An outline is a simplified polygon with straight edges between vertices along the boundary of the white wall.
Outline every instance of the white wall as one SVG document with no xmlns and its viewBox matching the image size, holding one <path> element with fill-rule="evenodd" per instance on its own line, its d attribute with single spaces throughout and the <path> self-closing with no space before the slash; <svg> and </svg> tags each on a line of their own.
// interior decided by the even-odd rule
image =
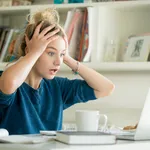
<svg viewBox="0 0 150 150">
<path fill-rule="evenodd" d="M 126 43 L 129 36 L 133 35 L 137 35 L 141 34 L 148 33 L 150 32 L 150 18 L 149 20 L 150 13 L 150 9 L 144 8 L 146 7 L 136 8 L 131 8 L 129 9 L 128 7 L 124 8 L 114 8 L 116 9 L 109 7 L 99 7 L 98 18 L 99 16 L 98 25 L 99 23 L 98 34 L 98 39 L 97 43 L 99 48 L 97 50 L 97 54 L 102 54 L 102 52 L 99 52 L 104 50 L 101 48 L 101 44 L 102 46 L 105 39 L 105 43 L 108 40 L 119 40 L 120 47 L 118 60 L 121 61 L 123 60 L 123 52 L 126 46 Z"/>
<path fill-rule="evenodd" d="M 74 122 L 75 120 L 75 110 L 78 109 L 91 109 L 98 110 L 102 113 L 108 114 L 109 124 L 114 124 L 120 126 L 128 125 L 131 124 L 135 124 L 139 119 L 142 108 L 143 107 L 147 92 L 150 85 L 150 72 L 101 72 L 104 76 L 108 77 L 115 85 L 116 86 L 115 90 L 113 94 L 107 97 L 98 99 L 99 100 L 94 101 L 90 101 L 87 103 L 77 104 L 64 111 L 64 122 Z M 69 78 L 75 78 L 75 76 L 70 73 L 71 74 L 60 74 L 62 73 L 58 74 L 62 76 L 66 76 Z"/>
</svg>

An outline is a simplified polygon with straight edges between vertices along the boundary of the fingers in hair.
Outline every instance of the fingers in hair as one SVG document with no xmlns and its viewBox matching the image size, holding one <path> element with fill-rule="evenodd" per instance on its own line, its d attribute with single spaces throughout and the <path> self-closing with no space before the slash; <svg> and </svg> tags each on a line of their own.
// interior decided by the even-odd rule
<svg viewBox="0 0 150 150">
<path fill-rule="evenodd" d="M 51 25 L 49 26 L 44 29 L 43 30 L 40 34 L 39 36 L 42 37 L 44 36 L 56 26 L 54 23 L 53 25 Z"/>
<path fill-rule="evenodd" d="M 48 44 L 49 43 L 59 38 L 59 36 L 57 35 L 55 35 L 53 36 L 46 40 L 48 40 Z"/>
<path fill-rule="evenodd" d="M 46 37 L 43 38 L 48 39 L 57 34 L 60 30 L 61 29 L 55 29 L 55 30 L 51 32 L 44 36 Z"/>
<path fill-rule="evenodd" d="M 39 35 L 40 29 L 44 21 L 42 21 L 36 28 L 34 32 L 33 36 L 35 36 Z"/>
</svg>

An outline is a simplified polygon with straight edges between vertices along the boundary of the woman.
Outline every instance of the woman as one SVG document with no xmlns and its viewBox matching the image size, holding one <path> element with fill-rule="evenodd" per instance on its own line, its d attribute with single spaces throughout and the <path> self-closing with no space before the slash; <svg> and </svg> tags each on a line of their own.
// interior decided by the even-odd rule
<svg viewBox="0 0 150 150">
<path fill-rule="evenodd" d="M 109 95 L 114 89 L 114 84 L 106 78 L 92 69 L 87 67 L 70 57 L 67 52 L 68 45 L 66 36 L 63 30 L 58 23 L 59 23 L 59 17 L 57 11 L 52 9 L 48 9 L 36 13 L 31 20 L 31 21 L 27 26 L 21 44 L 19 53 L 16 55 L 21 58 L 16 62 L 9 66 L 2 74 L 0 80 L 0 128 L 4 128 L 8 130 L 10 134 L 28 134 L 39 133 L 40 130 L 61 130 L 62 126 L 62 122 L 63 110 L 67 108 L 76 103 L 84 102 Z M 70 80 L 66 78 L 56 77 L 55 76 L 63 62 L 68 66 L 75 72 L 76 72 L 85 80 Z"/>
</svg>

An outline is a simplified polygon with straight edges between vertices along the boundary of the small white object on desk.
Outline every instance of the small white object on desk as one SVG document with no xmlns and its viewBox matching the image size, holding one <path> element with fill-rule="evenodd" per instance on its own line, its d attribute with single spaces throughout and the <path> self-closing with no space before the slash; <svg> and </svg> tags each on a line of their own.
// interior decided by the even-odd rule
<svg viewBox="0 0 150 150">
<path fill-rule="evenodd" d="M 5 129 L 1 128 L 3 129 L 0 129 L 0 137 L 4 137 L 9 135 L 9 132 Z"/>
</svg>

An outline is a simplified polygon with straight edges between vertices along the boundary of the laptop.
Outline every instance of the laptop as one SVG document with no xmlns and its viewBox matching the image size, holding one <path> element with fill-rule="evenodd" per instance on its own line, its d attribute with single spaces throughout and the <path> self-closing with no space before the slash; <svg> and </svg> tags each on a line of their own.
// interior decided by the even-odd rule
<svg viewBox="0 0 150 150">
<path fill-rule="evenodd" d="M 143 109 L 141 113 L 140 119 L 138 123 L 137 127 L 134 134 L 130 135 L 117 135 L 117 139 L 126 140 L 150 140 L 150 88 L 149 88 L 146 99 L 144 105 Z"/>
</svg>

